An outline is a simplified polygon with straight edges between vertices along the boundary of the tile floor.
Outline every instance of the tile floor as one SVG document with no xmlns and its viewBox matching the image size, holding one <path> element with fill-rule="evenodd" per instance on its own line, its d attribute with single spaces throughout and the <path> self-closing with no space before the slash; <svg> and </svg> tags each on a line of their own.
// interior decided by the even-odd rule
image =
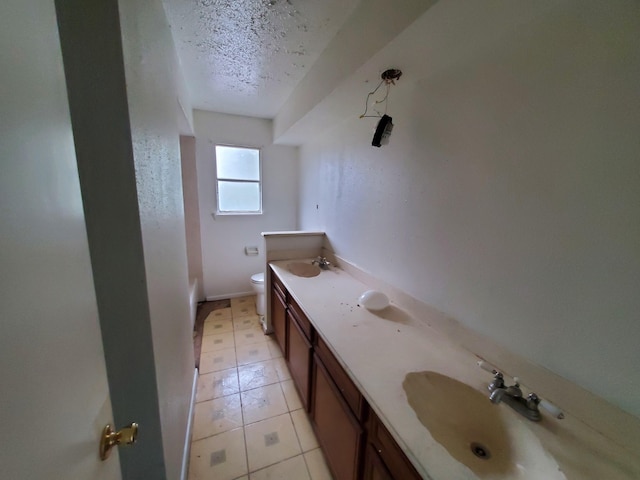
<svg viewBox="0 0 640 480">
<path fill-rule="evenodd" d="M 205 320 L 194 416 L 189 473 L 188 480 L 331 480 L 331 476 L 278 346 L 273 338 L 263 335 L 255 309 L 255 297 L 244 297 L 231 300 L 231 307 L 214 309 Z"/>
</svg>

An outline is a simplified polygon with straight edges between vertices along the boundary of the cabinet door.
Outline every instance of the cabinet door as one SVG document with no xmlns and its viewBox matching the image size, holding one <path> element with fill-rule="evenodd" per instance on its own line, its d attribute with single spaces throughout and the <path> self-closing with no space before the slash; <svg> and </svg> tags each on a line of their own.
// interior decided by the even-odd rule
<svg viewBox="0 0 640 480">
<path fill-rule="evenodd" d="M 374 447 L 371 443 L 367 445 L 364 463 L 363 480 L 393 480 L 393 478 L 376 452 Z"/>
<path fill-rule="evenodd" d="M 311 371 L 312 348 L 311 344 L 307 339 L 304 333 L 291 313 L 287 310 L 288 334 L 288 365 L 293 380 L 300 395 L 303 404 L 306 411 L 309 411 L 309 399 Z"/>
<path fill-rule="evenodd" d="M 336 480 L 352 480 L 358 478 L 363 431 L 358 422 L 352 413 L 317 355 L 314 355 L 313 367 L 314 373 L 312 395 L 312 420 L 317 436 L 330 468 Z"/>
<path fill-rule="evenodd" d="M 325 367 L 336 386 L 358 420 L 363 421 L 366 417 L 368 406 L 358 389 L 332 353 L 325 342 L 320 336 L 316 334 L 315 352 L 320 358 L 324 367 Z"/>
<path fill-rule="evenodd" d="M 399 480 L 419 480 L 422 478 L 410 462 L 401 449 L 376 415 L 371 411 L 369 423 L 369 431 L 368 440 L 376 455 L 383 463 L 391 478 Z"/>
<path fill-rule="evenodd" d="M 275 289 L 272 289 L 271 296 L 272 294 L 271 303 L 271 322 L 275 337 L 285 358 L 287 358 L 286 343 L 286 304 Z"/>
</svg>

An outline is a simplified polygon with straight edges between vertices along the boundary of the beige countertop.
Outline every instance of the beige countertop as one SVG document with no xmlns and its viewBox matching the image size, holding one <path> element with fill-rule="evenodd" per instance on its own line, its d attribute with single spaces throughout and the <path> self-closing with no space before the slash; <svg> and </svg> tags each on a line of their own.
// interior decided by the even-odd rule
<svg viewBox="0 0 640 480">
<path fill-rule="evenodd" d="M 508 472 L 489 472 L 479 475 L 453 458 L 443 446 L 434 440 L 429 431 L 420 422 L 408 402 L 403 386 L 404 377 L 410 372 L 433 371 L 447 375 L 484 393 L 492 375 L 476 367 L 477 357 L 430 326 L 428 318 L 414 319 L 399 306 L 394 304 L 379 312 L 372 312 L 358 305 L 358 297 L 370 287 L 338 268 L 333 267 L 312 278 L 297 277 L 287 270 L 288 260 L 269 263 L 321 336 L 415 467 L 423 476 L 434 480 L 520 478 L 551 478 L 548 473 L 534 472 L 523 467 L 527 462 L 540 463 L 535 457 L 537 450 L 546 452 L 544 456 L 556 466 L 553 478 L 586 479 L 640 479 L 640 457 L 623 446 L 618 438 L 612 442 L 567 412 L 565 420 L 558 420 L 543 412 L 543 420 L 536 424 L 518 415 L 505 405 L 496 405 L 511 430 L 518 433 L 511 440 L 519 450 L 521 463 Z"/>
</svg>

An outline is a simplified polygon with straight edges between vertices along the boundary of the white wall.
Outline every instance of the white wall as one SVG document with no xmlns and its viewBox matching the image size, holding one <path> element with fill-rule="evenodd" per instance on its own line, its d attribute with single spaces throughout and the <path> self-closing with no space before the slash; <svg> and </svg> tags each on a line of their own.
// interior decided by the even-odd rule
<svg viewBox="0 0 640 480">
<path fill-rule="evenodd" d="M 325 230 L 336 253 L 503 344 L 640 417 L 640 350 L 636 344 L 640 334 L 640 135 L 640 8 L 637 2 L 563 2 L 547 14 L 512 31 L 502 39 L 433 74 L 415 79 L 409 69 L 391 93 L 390 113 L 396 125 L 389 145 L 378 149 L 370 146 L 374 119 L 358 120 L 359 106 L 368 90 L 364 84 L 361 99 L 354 103 L 354 115 L 300 148 L 300 228 Z M 427 65 L 426 42 L 413 42 L 413 58 Z M 471 38 L 470 49 L 485 39 Z"/>
<path fill-rule="evenodd" d="M 200 224 L 198 196 L 198 180 L 196 164 L 196 158 L 195 137 L 189 136 L 180 136 L 180 144 L 181 164 L 183 195 L 185 218 L 185 228 L 187 247 L 188 271 L 190 282 L 197 280 L 197 290 L 196 295 L 198 300 L 204 300 L 202 269 L 202 258 Z"/>
<path fill-rule="evenodd" d="M 261 231 L 294 230 L 297 225 L 298 165 L 298 149 L 293 147 L 272 144 L 272 124 L 270 120 L 215 113 L 196 110 L 194 116 L 196 139 L 196 151 L 204 288 L 205 296 L 210 299 L 221 298 L 252 292 L 250 282 L 251 274 L 263 271 L 265 259 Z M 263 214 L 247 216 L 220 216 L 215 219 L 211 216 L 216 207 L 214 152 L 216 143 L 255 147 L 262 148 Z M 258 246 L 261 253 L 257 256 L 245 256 L 244 246 Z"/>
<path fill-rule="evenodd" d="M 9 0 L 0 4 L 0 106 L 0 332 L 0 424 L 7 435 L 0 450 L 1 478 L 33 478 L 120 479 L 120 468 L 117 451 L 109 462 L 100 462 L 97 453 L 97 440 L 104 425 L 113 421 L 80 187 L 54 2 L 44 2 L 36 7 L 20 0 Z"/>
</svg>

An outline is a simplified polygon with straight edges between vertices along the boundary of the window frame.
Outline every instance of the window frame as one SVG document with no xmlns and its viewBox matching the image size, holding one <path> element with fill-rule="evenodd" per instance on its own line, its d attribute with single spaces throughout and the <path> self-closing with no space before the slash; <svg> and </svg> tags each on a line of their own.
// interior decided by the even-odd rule
<svg viewBox="0 0 640 480">
<path fill-rule="evenodd" d="M 231 144 L 219 143 L 215 143 L 213 148 L 214 170 L 216 197 L 216 207 L 214 217 L 221 216 L 235 216 L 258 215 L 262 215 L 264 211 L 263 206 L 263 194 L 262 189 L 263 183 L 262 160 L 262 148 L 255 146 Z M 258 152 L 258 170 L 259 180 L 247 180 L 228 178 L 218 178 L 218 168 L 217 147 L 225 147 L 254 150 Z M 259 210 L 244 211 L 236 210 L 224 211 L 220 209 L 220 194 L 219 183 L 220 181 L 258 184 L 259 194 Z"/>
</svg>

